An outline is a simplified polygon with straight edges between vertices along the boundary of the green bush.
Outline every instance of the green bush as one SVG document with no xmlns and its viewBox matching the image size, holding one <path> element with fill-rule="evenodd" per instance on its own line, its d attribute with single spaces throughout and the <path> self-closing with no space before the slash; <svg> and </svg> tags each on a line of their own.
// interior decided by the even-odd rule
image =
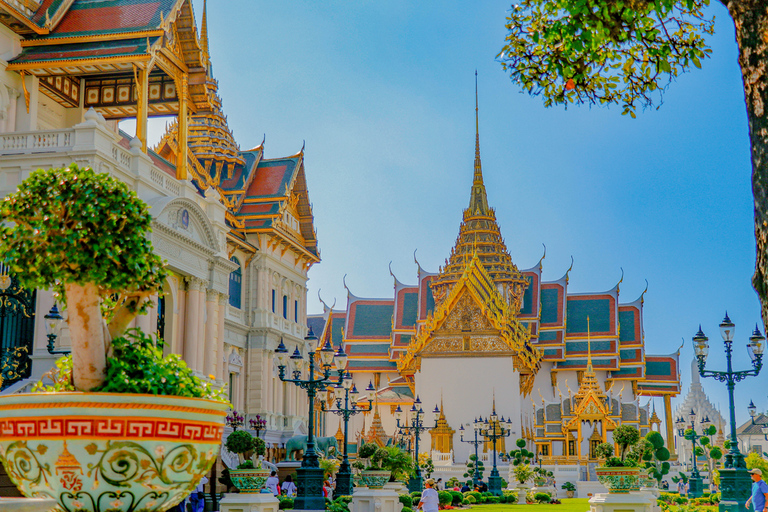
<svg viewBox="0 0 768 512">
<path fill-rule="evenodd" d="M 481 501 L 482 495 L 480 492 L 476 491 L 468 491 L 465 495 L 471 496 L 475 498 L 475 503 L 480 503 Z"/>
<path fill-rule="evenodd" d="M 404 507 L 411 508 L 413 507 L 413 499 L 410 495 L 406 494 L 401 494 L 400 493 L 399 498 L 400 503 L 402 503 Z"/>
<path fill-rule="evenodd" d="M 462 503 L 463 498 L 464 498 L 462 493 L 458 491 L 446 491 L 448 492 L 452 495 L 452 499 L 451 504 L 454 505 L 458 505 Z"/>
<path fill-rule="evenodd" d="M 284 497 L 280 496 L 282 497 L 278 497 L 279 501 L 279 509 L 283 510 L 286 509 L 293 509 L 294 507 L 294 498 Z"/>
<path fill-rule="evenodd" d="M 477 500 L 474 496 L 470 494 L 464 499 L 470 504 L 474 504 L 478 501 Z"/>
<path fill-rule="evenodd" d="M 451 504 L 453 497 L 450 492 L 446 491 L 438 491 L 439 503 L 439 505 L 445 506 Z"/>
<path fill-rule="evenodd" d="M 549 503 L 551 498 L 549 493 L 543 492 L 538 492 L 533 495 L 535 503 Z"/>
<path fill-rule="evenodd" d="M 236 430 L 228 436 L 225 443 L 225 447 L 231 452 L 235 454 L 242 454 L 254 449 L 254 437 L 248 432 L 244 430 Z"/>
<path fill-rule="evenodd" d="M 420 491 L 413 491 L 415 492 L 411 492 L 410 495 L 414 501 L 419 500 L 421 497 L 422 492 Z"/>
<path fill-rule="evenodd" d="M 500 503 L 500 497 L 496 496 L 487 496 L 486 498 L 486 502 L 490 504 L 496 504 Z"/>
<path fill-rule="evenodd" d="M 402 511 L 400 512 L 413 512 L 413 509 L 409 507 L 403 507 Z"/>
</svg>

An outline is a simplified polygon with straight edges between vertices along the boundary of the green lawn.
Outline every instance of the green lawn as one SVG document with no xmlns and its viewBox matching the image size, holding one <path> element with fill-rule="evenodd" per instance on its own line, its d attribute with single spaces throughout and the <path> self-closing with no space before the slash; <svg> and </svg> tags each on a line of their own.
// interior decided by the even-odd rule
<svg viewBox="0 0 768 512">
<path fill-rule="evenodd" d="M 474 512 L 568 512 L 587 512 L 590 508 L 588 499 L 569 498 L 564 498 L 561 505 L 540 504 L 532 505 L 502 504 L 485 504 L 473 506 Z"/>
</svg>

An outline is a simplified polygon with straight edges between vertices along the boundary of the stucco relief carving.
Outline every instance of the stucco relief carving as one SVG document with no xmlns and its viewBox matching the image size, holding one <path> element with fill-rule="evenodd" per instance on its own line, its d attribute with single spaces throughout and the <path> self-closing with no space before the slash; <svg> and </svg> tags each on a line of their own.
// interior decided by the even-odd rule
<svg viewBox="0 0 768 512">
<path fill-rule="evenodd" d="M 228 364 L 238 368 L 242 368 L 244 363 L 237 349 L 233 349 L 233 350 L 228 359 Z"/>
<path fill-rule="evenodd" d="M 181 258 L 182 252 L 181 247 L 153 233 L 152 238 L 152 242 L 155 249 L 159 255 L 168 258 L 173 258 L 177 259 Z"/>
<path fill-rule="evenodd" d="M 478 305 L 468 293 L 464 293 L 447 317 L 440 329 L 448 331 L 476 332 L 483 331 L 494 330 L 493 326 L 484 316 Z"/>
<path fill-rule="evenodd" d="M 449 353 L 459 355 L 475 356 L 488 353 L 499 354 L 510 354 L 511 351 L 508 345 L 498 336 L 447 336 L 445 337 L 436 337 L 422 350 L 422 355 L 435 354 L 444 354 Z"/>
</svg>

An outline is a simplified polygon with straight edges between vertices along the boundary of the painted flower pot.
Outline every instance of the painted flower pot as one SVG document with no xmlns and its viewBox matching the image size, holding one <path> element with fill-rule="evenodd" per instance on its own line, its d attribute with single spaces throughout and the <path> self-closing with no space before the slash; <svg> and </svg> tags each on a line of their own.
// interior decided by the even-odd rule
<svg viewBox="0 0 768 512">
<path fill-rule="evenodd" d="M 179 502 L 194 490 L 215 461 L 219 451 L 227 407 L 224 403 L 202 399 L 149 395 L 73 392 L 21 394 L 0 397 L 0 459 L 12 481 L 26 497 L 55 498 L 59 512 L 162 512 Z"/>
<path fill-rule="evenodd" d="M 391 471 L 381 470 L 364 470 L 361 474 L 362 483 L 371 489 L 382 489 L 386 483 L 388 483 L 391 475 Z"/>
<path fill-rule="evenodd" d="M 575 491 L 571 490 L 567 490 L 566 493 L 567 498 L 573 498 L 575 494 Z"/>
<path fill-rule="evenodd" d="M 633 467 L 600 467 L 595 469 L 599 481 L 608 488 L 609 493 L 618 494 L 624 494 L 635 491 L 639 491 L 642 481 L 641 468 Z"/>
<path fill-rule="evenodd" d="M 269 478 L 270 470 L 266 469 L 230 469 L 229 472 L 230 478 L 239 491 L 246 494 L 259 493 L 263 489 L 267 479 Z"/>
</svg>

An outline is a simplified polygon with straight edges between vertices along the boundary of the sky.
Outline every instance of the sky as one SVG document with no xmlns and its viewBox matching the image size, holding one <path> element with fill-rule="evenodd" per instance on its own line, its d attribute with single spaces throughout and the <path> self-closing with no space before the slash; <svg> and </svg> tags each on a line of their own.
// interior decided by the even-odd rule
<svg viewBox="0 0 768 512">
<path fill-rule="evenodd" d="M 620 288 L 621 303 L 634 301 L 648 285 L 644 306 L 646 352 L 669 355 L 681 346 L 683 397 L 690 383 L 691 339 L 700 324 L 711 340 L 709 368 L 725 368 L 718 326 L 726 310 L 736 325 L 735 368 L 751 368 L 745 345 L 761 311 L 750 281 L 754 268 L 753 206 L 746 113 L 733 27 L 725 9 L 716 1 L 710 9 L 717 19 L 712 58 L 670 85 L 661 108 L 639 112 L 636 120 L 621 115 L 620 108 L 544 107 L 541 98 L 524 95 L 504 73 L 496 57 L 504 43 L 507 1 L 444 2 L 372 1 L 339 2 L 238 0 L 208 2 L 210 53 L 229 125 L 242 149 L 254 147 L 266 137 L 265 158 L 296 154 L 305 142 L 305 168 L 322 260 L 309 271 L 309 313 L 322 313 L 318 292 L 327 304 L 346 305 L 343 275 L 350 290 L 360 297 L 393 297 L 393 283 L 388 264 L 401 282 L 416 284 L 414 251 L 423 268 L 435 272 L 449 254 L 469 199 L 474 157 L 474 72 L 478 71 L 481 151 L 485 185 L 513 261 L 523 270 L 537 265 L 546 245 L 543 281 L 560 279 L 574 259 L 568 292 L 599 292 L 611 289 L 625 272 Z M 761 411 L 768 409 L 767 372 L 736 385 L 736 405 L 738 422 L 748 420 L 746 406 L 751 398 Z M 723 385 L 708 379 L 704 388 L 727 417 L 727 394 Z M 149 135 L 159 140 L 164 122 L 155 119 Z M 203 0 L 194 0 L 196 15 L 200 21 Z"/>
</svg>

